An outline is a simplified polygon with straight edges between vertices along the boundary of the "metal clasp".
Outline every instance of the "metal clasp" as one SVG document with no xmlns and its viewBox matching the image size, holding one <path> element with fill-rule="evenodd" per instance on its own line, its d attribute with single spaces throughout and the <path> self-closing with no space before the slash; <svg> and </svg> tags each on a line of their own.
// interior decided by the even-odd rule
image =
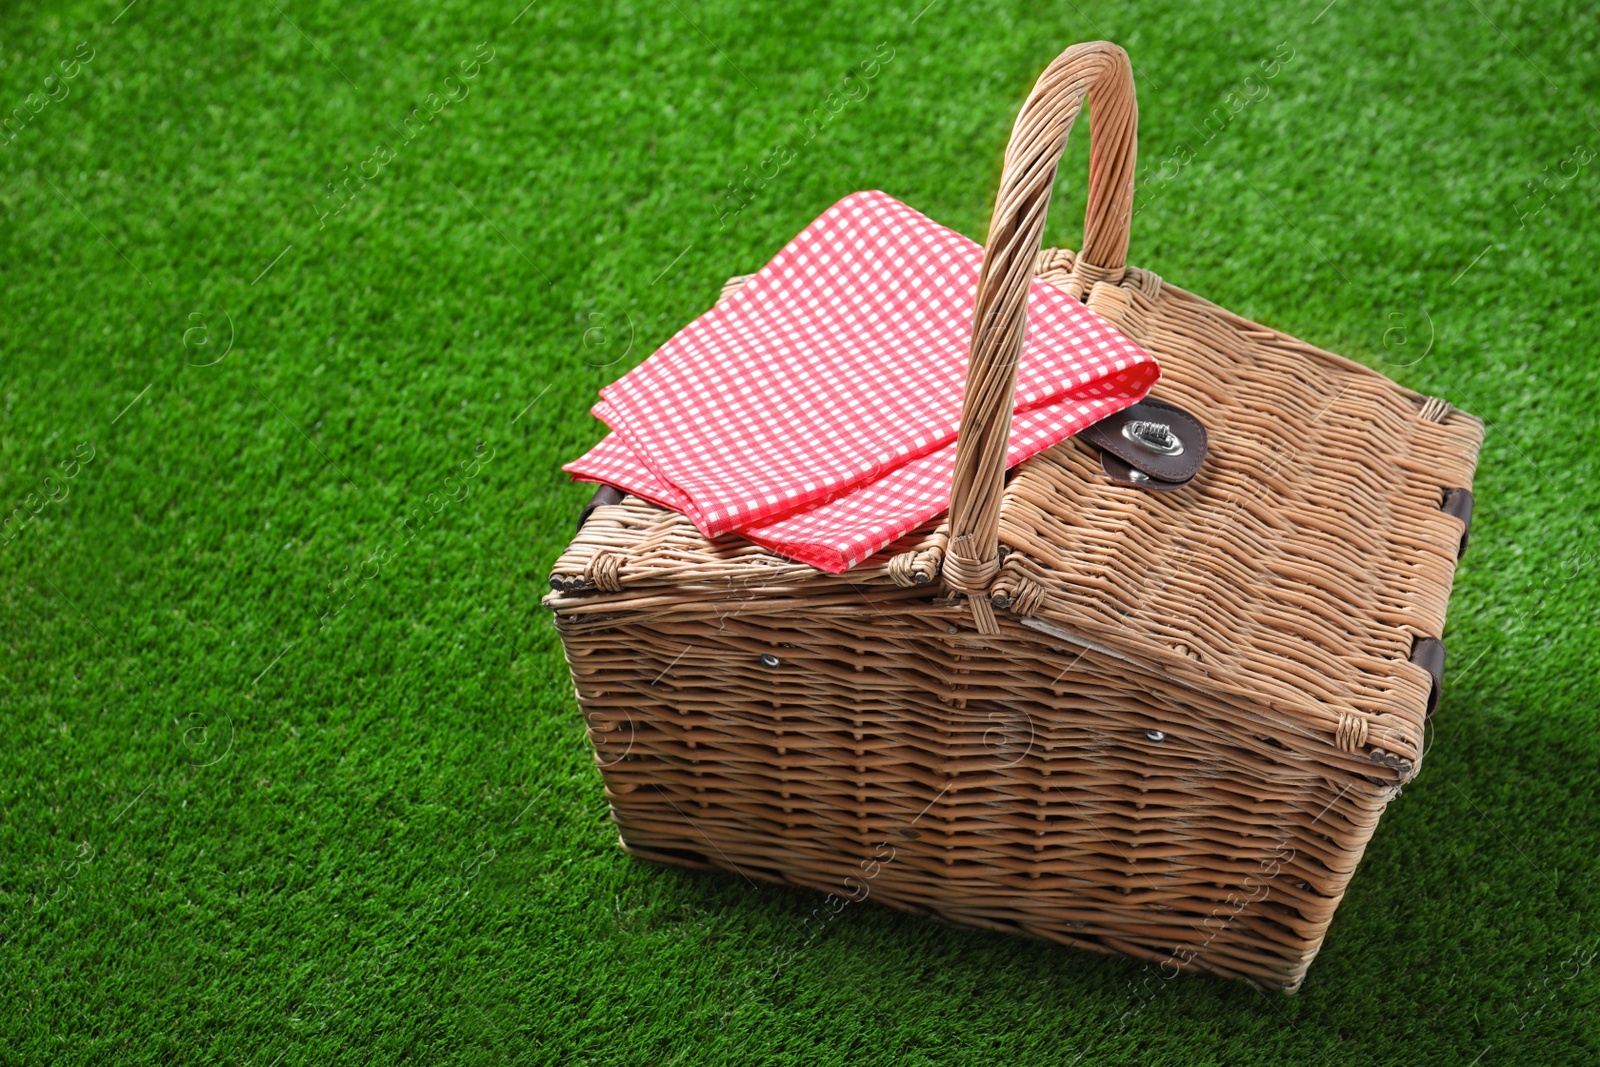
<svg viewBox="0 0 1600 1067">
<path fill-rule="evenodd" d="M 1144 420 L 1133 420 L 1125 424 L 1122 429 L 1122 436 L 1132 444 L 1152 453 L 1165 456 L 1180 456 L 1184 450 L 1182 441 L 1168 424 Z"/>
</svg>

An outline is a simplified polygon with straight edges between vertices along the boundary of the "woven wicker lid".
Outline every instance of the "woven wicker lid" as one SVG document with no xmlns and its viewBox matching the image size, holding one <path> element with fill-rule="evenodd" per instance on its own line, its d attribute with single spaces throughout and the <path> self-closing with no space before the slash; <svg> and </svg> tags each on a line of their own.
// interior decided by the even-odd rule
<svg viewBox="0 0 1600 1067">
<path fill-rule="evenodd" d="M 1164 372 L 1155 394 L 1202 415 L 1211 441 L 1206 463 L 1190 486 L 1166 495 L 1110 483 L 1091 447 L 1072 440 L 1020 467 L 1007 486 L 999 520 L 1004 560 L 992 589 L 993 603 L 1028 624 L 1101 645 L 1168 678 L 1211 693 L 1225 693 L 1334 737 L 1347 752 L 1366 751 L 1409 778 L 1416 769 L 1433 678 L 1410 658 L 1417 638 L 1441 637 L 1462 534 L 1461 521 L 1440 510 L 1445 488 L 1469 488 L 1484 429 L 1478 419 L 1407 390 L 1372 370 L 1251 322 L 1142 272 L 1141 277 L 1089 285 L 1089 304 L 1158 355 Z M 1080 286 L 1070 255 L 1057 254 L 1042 275 L 1070 289 Z"/>
<path fill-rule="evenodd" d="M 1130 268 L 1120 279 L 1088 285 L 1089 304 L 1156 354 L 1164 374 L 1154 393 L 1204 415 L 1211 450 L 1196 480 L 1177 493 L 1157 494 L 1109 482 L 1092 447 L 1072 439 L 1017 467 L 1005 486 L 999 526 L 1002 561 L 990 593 L 997 614 L 1208 694 L 1221 694 L 1409 778 L 1417 768 L 1431 676 L 1409 659 L 1415 638 L 1441 635 L 1462 527 L 1439 507 L 1443 488 L 1469 486 L 1483 430 L 1479 420 L 1408 390 L 1367 368 L 1236 316 L 1142 271 Z M 675 598 L 697 596 L 735 601 L 745 615 L 804 610 L 833 598 L 858 599 L 876 589 L 948 603 L 939 582 L 948 542 L 948 519 L 906 538 L 844 575 L 830 575 L 772 554 L 733 535 L 709 541 L 677 513 L 631 497 L 598 510 L 553 568 L 551 606 L 576 618 L 610 611 L 671 613 Z M 1042 279 L 1072 289 L 1083 284 L 1070 251 L 1050 250 L 1040 257 Z"/>
</svg>

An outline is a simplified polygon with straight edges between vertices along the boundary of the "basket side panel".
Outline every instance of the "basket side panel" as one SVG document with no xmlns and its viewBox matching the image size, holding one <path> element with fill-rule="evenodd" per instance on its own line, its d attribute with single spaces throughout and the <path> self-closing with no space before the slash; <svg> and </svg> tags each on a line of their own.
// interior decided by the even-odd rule
<svg viewBox="0 0 1600 1067">
<path fill-rule="evenodd" d="M 1171 970 L 1201 968 L 1287 990 L 1299 986 L 1391 790 L 1286 747 L 1262 724 L 1202 694 L 1179 702 L 1117 658 L 1066 646 L 1012 622 L 992 641 L 955 628 L 956 609 L 908 601 L 856 613 L 732 613 L 710 622 L 702 602 L 674 623 L 661 615 L 565 630 L 563 637 L 615 821 L 627 848 L 646 858 L 712 867 L 943 916 L 949 920 L 1156 960 Z"/>
</svg>

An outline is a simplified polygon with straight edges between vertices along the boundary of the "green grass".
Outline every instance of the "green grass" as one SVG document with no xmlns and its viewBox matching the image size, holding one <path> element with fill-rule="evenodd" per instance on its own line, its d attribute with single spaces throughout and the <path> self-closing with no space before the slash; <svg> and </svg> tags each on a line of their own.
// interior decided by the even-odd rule
<svg viewBox="0 0 1600 1067">
<path fill-rule="evenodd" d="M 0 10 L 0 116 L 25 108 L 21 131 L 1 148 L 0 514 L 24 507 L 52 469 L 75 473 L 1 551 L 0 1062 L 42 1064 L 606 1063 L 1591 1064 L 1600 1056 L 1600 761 L 1596 559 L 1600 158 L 1578 165 L 1576 146 L 1600 146 L 1600 26 L 1592 4 L 1354 0 L 1267 5 L 998 2 L 870 5 L 703 0 L 432 4 L 224 3 L 203 18 L 160 0 L 107 0 L 40 15 L 13 3 Z M 1126 45 L 1139 69 L 1143 162 L 1132 261 L 1240 312 L 1368 363 L 1486 418 L 1476 525 L 1450 613 L 1451 671 L 1423 774 L 1388 811 L 1301 995 L 1286 999 L 1204 976 L 1163 982 L 1139 964 L 853 906 L 808 944 L 796 929 L 813 895 L 638 864 L 620 853 L 540 591 L 586 494 L 557 469 L 598 437 L 589 400 L 843 194 L 878 187 L 971 236 L 983 237 L 1009 122 L 1038 71 L 1066 44 L 1101 36 Z M 894 57 L 743 211 L 719 224 L 718 199 L 885 42 Z M 1063 169 L 1051 240 L 1076 245 L 1087 149 L 1080 134 Z M 335 216 L 325 184 L 362 169 L 377 175 Z M 412 541 L 390 524 L 462 488 Z M 466 88 L 406 143 L 412 108 Z M 82 43 L 90 59 L 63 88 L 44 79 Z M 351 599 L 324 628 L 330 584 L 344 576 Z M 1255 98 L 1225 122 L 1211 117 L 1233 91 Z"/>
</svg>

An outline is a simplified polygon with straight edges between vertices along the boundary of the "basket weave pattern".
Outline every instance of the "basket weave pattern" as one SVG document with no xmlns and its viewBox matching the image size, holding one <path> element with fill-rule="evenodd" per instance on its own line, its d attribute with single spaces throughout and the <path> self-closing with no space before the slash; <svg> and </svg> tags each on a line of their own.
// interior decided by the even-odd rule
<svg viewBox="0 0 1600 1067">
<path fill-rule="evenodd" d="M 1432 677 L 1409 659 L 1415 639 L 1441 635 L 1463 525 L 1439 509 L 1444 488 L 1469 488 L 1483 429 L 1478 421 L 1361 366 L 1234 315 L 1125 263 L 1136 113 L 1126 56 L 1111 44 L 1071 48 L 1047 70 L 1018 120 L 986 249 L 950 517 L 837 577 L 788 561 L 732 537 L 706 541 L 684 517 L 633 498 L 597 510 L 553 569 L 552 607 L 624 847 L 647 859 L 730 870 L 988 927 L 1235 976 L 1277 989 L 1298 989 L 1386 804 L 1419 769 Z M 1005 474 L 1001 455 L 1032 275 L 1086 301 L 1161 361 L 1158 395 L 1197 414 L 1210 434 L 1205 467 L 1184 490 L 1158 494 L 1108 481 L 1091 446 L 1070 439 Z M 1037 249 L 1056 161 L 1085 94 L 1094 100 L 1089 208 L 1084 253 Z"/>
</svg>

